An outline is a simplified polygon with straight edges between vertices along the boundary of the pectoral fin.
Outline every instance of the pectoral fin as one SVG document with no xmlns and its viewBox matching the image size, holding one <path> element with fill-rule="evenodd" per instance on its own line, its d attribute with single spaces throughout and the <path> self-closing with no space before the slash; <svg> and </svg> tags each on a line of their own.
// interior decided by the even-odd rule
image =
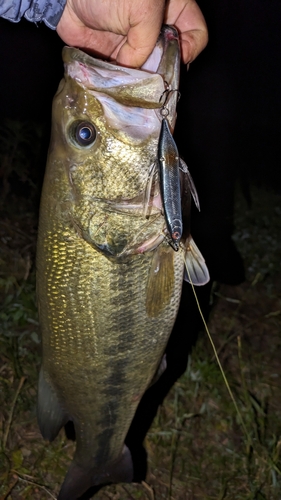
<svg viewBox="0 0 281 500">
<path fill-rule="evenodd" d="M 60 491 L 58 498 L 58 500 L 76 500 L 82 496 L 89 488 L 96 486 L 113 483 L 128 482 L 132 482 L 133 478 L 133 465 L 130 451 L 125 444 L 121 456 L 118 461 L 116 461 L 108 466 L 106 466 L 99 468 L 97 463 L 97 469 L 85 469 L 74 461 L 71 464 Z"/>
<path fill-rule="evenodd" d="M 152 261 L 147 285 L 146 304 L 146 309 L 148 316 L 155 317 L 169 304 L 174 288 L 174 253 L 171 247 L 160 246 L 155 250 Z"/>
<path fill-rule="evenodd" d="M 188 168 L 186 164 L 183 159 L 180 158 L 180 168 L 185 175 L 187 180 L 190 192 L 191 193 L 195 204 L 198 210 L 200 211 L 200 206 L 198 194 L 193 180 Z"/>
<path fill-rule="evenodd" d="M 52 441 L 54 440 L 60 430 L 66 423 L 68 419 L 61 406 L 54 390 L 46 379 L 44 374 L 43 367 L 41 367 L 39 376 L 37 410 L 37 417 L 40 430 L 43 438 Z"/>
<path fill-rule="evenodd" d="M 205 285 L 210 279 L 209 272 L 204 259 L 200 251 L 191 236 L 186 247 L 185 263 L 186 269 L 185 268 L 184 280 L 195 285 Z"/>
</svg>

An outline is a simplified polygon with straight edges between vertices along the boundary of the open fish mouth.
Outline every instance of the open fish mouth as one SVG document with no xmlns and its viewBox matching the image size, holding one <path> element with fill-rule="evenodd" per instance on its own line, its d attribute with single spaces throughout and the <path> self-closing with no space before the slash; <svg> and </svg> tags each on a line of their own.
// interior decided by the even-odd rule
<svg viewBox="0 0 281 500">
<path fill-rule="evenodd" d="M 155 47 L 148 59 L 140 69 L 121 67 L 112 63 L 96 59 L 76 48 L 64 47 L 63 52 L 63 58 L 65 65 L 65 73 L 91 94 L 96 97 L 101 104 L 106 121 L 111 130 L 129 130 L 135 145 L 143 142 L 149 137 L 159 137 L 161 119 L 162 121 L 161 110 L 163 106 L 163 96 L 167 90 L 177 90 L 179 85 L 180 63 L 180 56 L 178 36 L 177 30 L 173 27 L 164 25 L 162 29 Z M 176 108 L 178 96 L 176 91 L 169 96 L 166 106 L 168 114 L 167 118 L 172 131 L 174 129 L 176 118 Z M 76 105 L 71 100 L 69 107 Z M 124 140 L 128 142 L 129 138 L 124 135 Z"/>
<path fill-rule="evenodd" d="M 160 34 L 155 47 L 145 63 L 140 69 L 127 68 L 94 58 L 78 49 L 69 47 L 64 47 L 63 52 L 63 58 L 67 74 L 89 90 L 103 93 L 110 96 L 128 106 L 138 106 L 142 108 L 155 109 L 162 107 L 161 98 L 161 92 L 159 93 L 159 81 L 162 81 L 162 93 L 169 87 L 171 89 L 178 89 L 180 68 L 180 57 L 178 35 L 177 30 L 173 27 L 164 25 L 161 30 Z M 176 110 L 171 107 L 170 112 L 170 116 L 175 115 Z M 149 92 L 146 90 L 149 82 Z"/>
</svg>

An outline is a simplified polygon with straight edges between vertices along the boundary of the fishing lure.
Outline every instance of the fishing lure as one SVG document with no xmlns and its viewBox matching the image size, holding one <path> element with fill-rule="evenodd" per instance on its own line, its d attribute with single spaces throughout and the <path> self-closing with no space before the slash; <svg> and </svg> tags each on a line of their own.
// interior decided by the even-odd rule
<svg viewBox="0 0 281 500">
<path fill-rule="evenodd" d="M 158 162 L 160 178 L 160 188 L 166 223 L 170 239 L 169 243 L 175 251 L 178 251 L 180 242 L 183 237 L 186 248 L 186 252 L 185 263 L 194 284 L 201 285 L 209 281 L 209 275 L 207 267 L 201 253 L 195 244 L 189 232 L 190 198 L 190 194 L 193 198 L 196 206 L 200 211 L 200 206 L 197 191 L 187 166 L 183 160 L 179 156 L 178 149 L 171 132 L 168 120 L 169 111 L 166 105 L 171 93 L 179 91 L 168 88 L 163 94 L 166 94 L 164 104 L 160 111 L 162 117 L 162 121 L 158 146 Z M 190 282 L 190 278 L 186 272 L 185 280 Z M 183 215 L 187 226 L 183 228 Z"/>
<path fill-rule="evenodd" d="M 187 166 L 184 161 L 180 158 L 177 146 L 171 132 L 168 120 L 169 111 L 166 105 L 172 93 L 180 91 L 168 88 L 161 97 L 160 102 L 165 94 L 165 100 L 160 111 L 162 119 L 161 127 L 158 146 L 158 161 L 160 177 L 160 186 L 165 218 L 169 234 L 171 238 L 171 244 L 176 252 L 179 247 L 179 243 L 183 234 L 182 208 L 181 191 L 181 171 L 185 177 L 196 206 L 200 210 L 199 200 L 195 186 Z"/>
<path fill-rule="evenodd" d="M 164 94 L 166 94 L 164 104 L 160 111 L 162 118 L 158 147 L 158 160 L 160 179 L 160 185 L 162 201 L 164 210 L 164 214 L 169 234 L 171 238 L 171 244 L 174 250 L 178 250 L 183 231 L 181 200 L 180 171 L 180 160 L 177 146 L 173 138 L 167 118 L 169 111 L 166 104 L 172 92 L 178 91 L 167 89 Z"/>
</svg>

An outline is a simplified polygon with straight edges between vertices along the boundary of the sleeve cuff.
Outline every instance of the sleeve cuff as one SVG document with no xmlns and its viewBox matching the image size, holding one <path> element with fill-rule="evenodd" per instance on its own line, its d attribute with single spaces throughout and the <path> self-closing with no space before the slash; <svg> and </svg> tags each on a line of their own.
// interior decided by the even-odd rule
<svg viewBox="0 0 281 500">
<path fill-rule="evenodd" d="M 50 28 L 55 30 L 65 7 L 66 0 L 14 0 L 10 1 L 4 0 L 0 0 L 0 16 L 8 20 L 17 23 L 24 16 L 28 21 L 35 22 L 40 22 L 42 21 Z"/>
</svg>

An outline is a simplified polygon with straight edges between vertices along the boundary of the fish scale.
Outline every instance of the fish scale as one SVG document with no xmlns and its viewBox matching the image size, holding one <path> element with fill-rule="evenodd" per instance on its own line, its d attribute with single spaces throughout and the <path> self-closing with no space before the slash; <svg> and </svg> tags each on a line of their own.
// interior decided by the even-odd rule
<svg viewBox="0 0 281 500">
<path fill-rule="evenodd" d="M 165 235 L 167 231 L 163 208 L 159 199 L 159 176 L 147 182 L 154 171 L 152 165 L 157 163 L 157 149 L 161 125 L 159 100 L 165 89 L 165 68 L 172 79 L 169 84 L 177 89 L 180 51 L 176 32 L 173 28 L 164 27 L 157 43 L 158 65 L 161 75 L 146 62 L 146 71 L 123 68 L 93 58 L 74 48 L 64 48 L 65 76 L 53 101 L 52 134 L 41 200 L 37 255 L 37 291 L 42 340 L 42 365 L 39 377 L 38 402 L 38 421 L 43 437 L 52 441 L 69 419 L 75 425 L 76 451 L 57 500 L 77 500 L 89 487 L 112 482 L 133 481 L 132 456 L 124 443 L 140 399 L 155 377 L 174 323 L 180 301 L 186 251 L 185 241 L 181 242 L 178 252 L 174 252 Z M 167 104 L 172 126 L 175 121 L 175 103 L 173 99 Z M 84 143 L 79 133 L 83 128 L 90 140 Z M 153 192 L 146 192 L 146 186 L 153 186 Z M 144 217 L 144 199 L 147 203 Z"/>
<path fill-rule="evenodd" d="M 151 256 L 147 254 L 131 257 L 130 263 L 116 264 L 94 250 L 72 230 L 49 229 L 50 221 L 41 219 L 41 229 L 44 233 L 39 235 L 39 239 L 47 249 L 49 256 L 49 265 L 43 269 L 46 282 L 42 278 L 38 282 L 38 288 L 43 344 L 43 369 L 50 373 L 58 391 L 62 394 L 62 404 L 68 400 L 68 411 L 74 420 L 87 422 L 87 427 L 95 429 L 92 442 L 88 445 L 93 456 L 98 433 L 97 426 L 100 415 L 104 416 L 104 410 L 108 405 L 108 397 L 115 394 L 116 386 L 110 390 L 109 377 L 122 377 L 122 393 L 117 393 L 119 402 L 115 411 L 120 413 L 117 428 L 125 429 L 119 438 L 122 444 L 140 397 L 154 375 L 167 341 L 167 332 L 172 328 L 180 297 L 180 286 L 182 279 L 182 262 L 178 264 L 177 282 L 178 292 L 173 301 L 166 307 L 165 316 L 160 318 L 147 318 L 145 302 L 147 279 Z M 48 296 L 50 305 L 45 317 L 41 305 L 44 295 Z M 71 404 L 78 392 L 80 397 L 79 409 Z M 98 393 L 93 392 L 93 382 L 90 377 L 98 379 Z M 45 183 L 44 191 L 49 191 L 49 185 Z M 75 378 L 69 378 L 68 373 L 75 374 Z M 54 249 L 54 254 L 50 256 L 50 247 Z M 77 441 L 79 442 L 79 433 L 76 428 Z M 120 442 L 115 446 L 120 451 Z M 50 235 L 51 245 L 46 234 Z M 123 410 L 129 407 L 130 412 Z M 141 369 L 145 362 L 145 370 Z M 115 333 L 113 339 L 111 332 Z M 63 299 L 67 295 L 68 300 Z"/>
</svg>

